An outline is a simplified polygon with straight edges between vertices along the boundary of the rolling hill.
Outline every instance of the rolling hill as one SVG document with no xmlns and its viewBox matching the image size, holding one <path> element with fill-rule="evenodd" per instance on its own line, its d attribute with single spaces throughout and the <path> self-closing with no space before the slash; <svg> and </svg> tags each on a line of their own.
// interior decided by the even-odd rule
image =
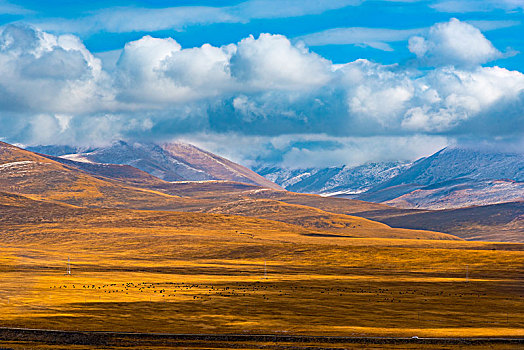
<svg viewBox="0 0 524 350">
<path fill-rule="evenodd" d="M 516 202 L 509 212 L 506 206 L 474 206 L 458 210 L 417 210 L 396 208 L 388 205 L 351 199 L 296 193 L 259 187 L 252 184 L 220 180 L 168 182 L 128 165 L 119 165 L 76 161 L 59 157 L 41 155 L 3 144 L 0 171 L 0 181 L 3 190 L 37 199 L 95 208 L 116 208 L 162 210 L 237 215 L 281 222 L 309 229 L 318 229 L 329 235 L 336 235 L 348 237 L 418 237 L 445 237 L 437 234 L 422 231 L 441 232 L 472 240 L 508 241 L 523 242 L 522 221 L 523 208 Z M 500 220 L 478 220 L 484 216 L 504 218 Z M 403 231 L 403 229 L 422 230 L 416 233 Z M 401 230 L 392 230 L 383 224 L 393 227 Z"/>
<path fill-rule="evenodd" d="M 427 230 L 449 233 L 468 240 L 491 241 L 524 242 L 524 201 L 511 202 L 484 206 L 472 206 L 463 208 L 434 210 L 408 209 L 402 209 L 383 204 L 362 201 L 343 198 L 327 197 L 286 192 L 259 191 L 251 193 L 250 197 L 255 198 L 273 199 L 285 203 L 303 205 L 334 213 L 367 218 L 376 221 L 388 224 L 392 227 L 401 228 Z"/>
<path fill-rule="evenodd" d="M 388 210 L 381 210 L 358 213 L 353 215 L 365 217 L 385 223 L 393 227 L 400 227 L 414 229 L 429 229 L 453 234 L 468 240 L 519 242 L 524 242 L 524 201 L 519 201 L 481 206 L 473 206 L 464 208 L 437 210 L 401 210 L 397 212 Z"/>
<path fill-rule="evenodd" d="M 152 143 L 127 143 L 123 141 L 117 141 L 106 147 L 95 148 L 84 151 L 79 148 L 80 153 L 63 153 L 74 151 L 70 147 L 62 146 L 48 146 L 28 147 L 29 150 L 54 156 L 59 156 L 66 159 L 88 163 L 111 164 L 130 165 L 165 181 L 201 181 L 220 180 L 247 183 L 269 188 L 280 190 L 281 187 L 250 170 L 240 165 L 189 144 L 178 142 L 157 145 Z"/>
<path fill-rule="evenodd" d="M 177 201 L 183 200 L 175 196 L 145 188 L 134 187 L 108 178 L 98 178 L 74 167 L 66 165 L 32 152 L 4 143 L 0 141 L 0 188 L 4 191 L 23 195 L 36 199 L 70 204 L 78 206 L 97 207 L 123 207 L 146 208 L 169 208 L 174 206 Z"/>
<path fill-rule="evenodd" d="M 156 178 L 130 166 L 86 163 L 52 157 L 48 158 L 7 144 L 0 144 L 0 184 L 5 191 L 23 195 L 35 200 L 93 208 L 106 208 L 162 210 L 192 212 L 196 215 L 207 213 L 235 215 L 279 222 L 285 225 L 289 224 L 308 230 L 316 230 L 314 234 L 327 234 L 335 231 L 342 237 L 369 237 L 447 239 L 458 239 L 450 235 L 427 231 L 393 229 L 386 225 L 363 218 L 325 212 L 311 207 L 288 204 L 273 200 L 258 201 L 247 196 L 259 192 L 280 192 L 247 184 L 220 181 L 190 182 L 167 182 Z"/>
</svg>

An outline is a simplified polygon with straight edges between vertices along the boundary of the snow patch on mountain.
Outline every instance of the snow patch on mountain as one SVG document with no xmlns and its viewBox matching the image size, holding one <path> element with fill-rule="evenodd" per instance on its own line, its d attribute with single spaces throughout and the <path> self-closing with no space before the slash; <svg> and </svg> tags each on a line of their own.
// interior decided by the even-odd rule
<svg viewBox="0 0 524 350">
<path fill-rule="evenodd" d="M 260 174 L 290 191 L 299 192 L 312 193 L 324 195 L 343 194 L 352 194 L 361 193 L 376 185 L 397 175 L 411 164 L 407 162 L 384 162 L 382 163 L 370 163 L 354 167 L 348 166 L 324 168 L 296 169 L 282 169 L 274 167 L 259 167 L 254 170 Z"/>
</svg>

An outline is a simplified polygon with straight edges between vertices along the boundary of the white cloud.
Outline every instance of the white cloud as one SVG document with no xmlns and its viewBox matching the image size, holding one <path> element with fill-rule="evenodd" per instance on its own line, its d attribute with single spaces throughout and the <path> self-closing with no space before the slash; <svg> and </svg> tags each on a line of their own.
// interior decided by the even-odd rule
<svg viewBox="0 0 524 350">
<path fill-rule="evenodd" d="M 174 99 L 179 99 L 184 92 L 177 89 L 168 78 L 163 75 L 162 68 L 164 60 L 171 56 L 172 54 L 180 51 L 181 47 L 174 39 L 168 38 L 166 39 L 154 38 L 150 36 L 145 36 L 139 40 L 127 43 L 124 48 L 117 63 L 116 74 L 116 86 L 119 93 L 119 99 L 126 103 L 150 103 L 167 102 Z"/>
<path fill-rule="evenodd" d="M 99 143 L 118 138 L 165 140 L 181 135 L 214 135 L 210 142 L 222 142 L 237 159 L 272 157 L 260 147 L 251 144 L 260 141 L 286 155 L 277 161 L 295 167 L 301 159 L 309 159 L 310 164 L 333 164 L 336 158 L 356 164 L 364 158 L 372 160 L 386 159 L 390 148 L 397 159 L 403 148 L 407 158 L 417 156 L 409 146 L 431 151 L 456 137 L 524 138 L 524 74 L 498 67 L 483 67 L 478 64 L 489 56 L 491 46 L 479 31 L 467 24 L 454 20 L 436 26 L 412 48 L 424 60 L 434 59 L 439 51 L 439 66 L 422 70 L 400 65 L 383 65 L 362 59 L 345 64 L 335 65 L 309 50 L 301 43 L 292 43 L 285 36 L 265 34 L 220 47 L 205 45 L 193 48 L 184 48 L 172 38 L 161 39 L 147 36 L 126 45 L 112 71 L 104 70 L 100 60 L 92 55 L 77 37 L 69 35 L 55 36 L 29 27 L 7 26 L 0 31 L 0 136 L 15 142 L 32 143 L 58 142 L 71 143 Z M 463 47 L 456 54 L 454 40 L 479 39 L 481 48 L 465 60 Z M 293 138 L 337 145 L 315 149 L 293 144 Z M 236 150 L 228 135 L 243 139 L 245 149 Z"/>
<path fill-rule="evenodd" d="M 474 70 L 458 70 L 448 67 L 444 67 L 431 72 L 418 81 L 422 92 L 429 94 L 433 98 L 425 101 L 421 98 L 419 104 L 410 108 L 402 122 L 402 126 L 408 129 L 420 131 L 431 131 L 436 132 L 449 130 L 457 127 L 460 123 L 479 115 L 500 103 L 500 111 L 505 110 L 504 101 L 510 100 L 515 101 L 519 100 L 524 89 L 524 74 L 497 67 L 479 67 Z M 492 113 L 493 123 L 504 123 L 504 120 L 498 119 L 504 115 Z"/>
<path fill-rule="evenodd" d="M 184 49 L 172 38 L 162 39 L 146 36 L 139 40 L 127 43 L 116 65 L 116 78 L 119 100 L 128 103 L 143 103 L 147 105 L 162 103 L 178 103 L 233 93 L 275 90 L 290 90 L 297 91 L 314 88 L 325 84 L 330 77 L 330 62 L 300 46 L 292 45 L 286 37 L 278 35 L 261 34 L 259 38 L 249 37 L 236 44 L 217 47 L 206 44 L 201 47 Z"/>
<path fill-rule="evenodd" d="M 396 126 L 395 120 L 401 117 L 405 108 L 405 104 L 413 98 L 414 92 L 414 84 L 407 72 L 396 72 L 392 67 L 384 66 L 364 60 L 360 60 L 347 64 L 337 70 L 343 77 L 343 86 L 346 90 L 348 107 L 349 113 L 366 122 L 372 120 L 382 127 L 387 128 Z"/>
<path fill-rule="evenodd" d="M 519 26 L 522 24 L 520 21 L 512 20 L 467 20 L 465 22 L 483 31 L 488 31 L 517 26 Z"/>
<path fill-rule="evenodd" d="M 452 18 L 449 22 L 439 23 L 431 27 L 427 36 L 415 36 L 409 39 L 409 50 L 417 56 L 422 61 L 430 65 L 444 65 L 473 66 L 485 63 L 503 57 L 502 53 L 495 48 L 490 41 L 486 39 L 479 29 L 471 25 Z"/>
<path fill-rule="evenodd" d="M 30 10 L 18 5 L 9 2 L 5 0 L 0 0 L 0 14 L 15 15 L 25 15 L 33 13 L 34 12 Z"/>
<path fill-rule="evenodd" d="M 71 113 L 80 113 L 99 108 L 97 104 L 104 105 L 105 95 L 109 93 L 104 86 L 107 76 L 102 70 L 100 61 L 89 52 L 78 38 L 70 35 L 55 36 L 29 27 L 14 25 L 9 25 L 0 29 L 0 108 L 14 110 L 31 110 L 39 113 L 49 111 Z"/>
<path fill-rule="evenodd" d="M 208 44 L 205 44 L 198 48 L 185 49 L 177 52 L 174 52 L 162 62 L 162 69 L 165 75 L 173 81 L 176 86 L 187 86 L 192 88 L 197 95 L 218 95 L 226 92 L 231 84 L 231 78 L 229 72 L 229 60 L 236 50 L 235 45 L 230 45 L 220 48 L 212 46 Z"/>
<path fill-rule="evenodd" d="M 237 52 L 231 57 L 231 74 L 237 79 L 259 89 L 292 89 L 299 90 L 313 86 L 318 86 L 326 83 L 329 79 L 330 62 L 315 54 L 310 52 L 303 45 L 292 45 L 286 37 L 279 35 L 261 34 L 259 38 L 255 40 L 252 36 L 242 40 L 238 45 Z"/>
</svg>

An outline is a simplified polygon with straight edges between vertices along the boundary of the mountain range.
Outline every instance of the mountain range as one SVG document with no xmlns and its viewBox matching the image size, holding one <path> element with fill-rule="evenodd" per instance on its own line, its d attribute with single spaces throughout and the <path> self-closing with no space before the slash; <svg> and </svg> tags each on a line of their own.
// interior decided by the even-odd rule
<svg viewBox="0 0 524 350">
<path fill-rule="evenodd" d="M 39 147 L 32 149 L 56 155 L 46 155 L 23 150 L 8 144 L 0 144 L 0 190 L 34 199 L 83 207 L 99 207 L 196 212 L 245 216 L 278 221 L 310 229 L 327 230 L 332 234 L 357 234 L 352 228 L 359 218 L 367 219 L 365 226 L 373 222 L 383 223 L 389 226 L 376 226 L 377 231 L 367 231 L 366 235 L 381 235 L 401 237 L 404 233 L 391 231 L 386 227 L 447 233 L 466 239 L 500 241 L 524 241 L 524 203 L 521 190 L 506 190 L 508 195 L 503 204 L 491 204 L 434 210 L 408 209 L 400 205 L 393 206 L 337 196 L 325 196 L 288 192 L 251 172 L 244 170 L 245 178 L 232 171 L 218 173 L 213 170 L 231 164 L 230 169 L 246 169 L 238 165 L 189 145 L 177 146 L 186 152 L 185 157 L 165 151 L 176 152 L 174 147 L 117 142 L 109 147 L 96 149 L 81 149 L 62 147 Z M 471 157 L 471 150 L 459 150 L 449 148 L 411 164 L 401 163 L 382 164 L 359 167 L 371 174 L 365 181 L 367 190 L 358 196 L 383 196 L 384 202 L 421 196 L 421 200 L 437 200 L 455 195 L 453 205 L 460 199 L 465 203 L 479 199 L 482 194 L 491 201 L 497 198 L 485 190 L 488 185 L 499 186 L 508 184 L 517 188 L 522 185 L 522 159 L 519 155 L 508 154 L 502 157 L 488 152 L 477 152 L 477 157 Z M 181 169 L 197 169 L 192 171 L 213 180 L 199 180 L 189 177 L 184 177 L 174 170 L 182 162 Z M 173 181 L 168 181 L 127 164 L 98 163 L 94 161 L 117 161 L 136 165 Z M 469 189 L 470 193 L 476 183 L 479 187 L 476 196 L 457 195 L 461 189 Z M 385 168 L 397 174 L 374 182 Z M 350 168 L 340 168 L 338 173 L 347 174 L 359 178 Z M 517 180 L 489 180 L 489 176 L 517 178 Z M 422 196 L 429 191 L 435 191 L 435 196 Z M 459 165 L 469 159 L 476 164 Z M 236 176 L 231 178 L 221 177 L 232 173 Z M 446 186 L 456 190 L 445 193 Z M 445 195 L 439 197 L 439 191 L 443 191 Z M 187 154 L 189 149 L 195 157 Z"/>
<path fill-rule="evenodd" d="M 113 165 L 126 165 L 142 171 L 154 177 L 168 182 L 185 181 L 229 181 L 245 183 L 278 190 L 285 189 L 289 191 L 327 196 L 338 196 L 391 205 L 400 208 L 423 209 L 445 209 L 519 201 L 524 199 L 524 154 L 464 148 L 449 147 L 413 162 L 374 162 L 354 167 L 348 166 L 301 169 L 282 169 L 273 164 L 256 167 L 252 170 L 187 143 L 177 142 L 160 144 L 117 141 L 106 147 L 88 148 L 77 148 L 69 146 L 44 146 L 28 147 L 32 151 L 54 157 L 56 161 L 66 164 L 70 161 L 76 162 L 75 166 L 89 172 L 106 170 L 113 173 L 134 172 L 129 168 L 117 167 Z M 127 174 L 128 182 L 135 175 Z"/>
<path fill-rule="evenodd" d="M 460 208 L 475 205 L 486 205 L 513 201 L 524 200 L 524 154 L 450 147 L 442 150 L 428 157 L 422 158 L 412 163 L 397 162 L 371 163 L 355 167 L 336 167 L 321 169 L 289 170 L 272 167 L 262 167 L 257 170 L 263 175 L 288 190 L 299 192 L 320 194 L 327 196 L 333 195 L 392 205 L 401 208 L 438 209 Z"/>
<path fill-rule="evenodd" d="M 323 168 L 293 169 L 284 169 L 273 166 L 259 166 L 253 169 L 257 173 L 278 184 L 289 191 L 327 195 L 356 195 L 365 192 L 370 189 L 378 183 L 381 183 L 399 174 L 412 165 L 408 162 L 382 162 L 378 163 L 369 163 L 354 167 L 346 166 Z"/>
<path fill-rule="evenodd" d="M 277 193 L 286 191 L 231 181 L 166 181 L 126 165 L 88 163 L 39 154 L 0 142 L 0 197 L 4 198 L 0 203 L 3 218 L 12 226 L 26 223 L 26 221 L 51 223 L 59 221 L 68 212 L 74 211 L 79 221 L 84 213 L 93 213 L 97 216 L 114 215 L 124 222 L 131 218 L 147 216 L 152 222 L 160 222 L 175 212 L 186 212 L 193 223 L 212 219 L 216 223 L 228 221 L 244 222 L 247 228 L 273 227 L 280 226 L 283 232 L 291 228 L 296 234 L 317 237 L 367 237 L 460 240 L 457 236 L 428 230 L 413 230 L 401 228 L 394 228 L 382 223 L 354 215 L 330 212 L 310 206 L 288 203 L 270 198 L 258 197 L 265 192 Z M 383 205 L 353 203 L 362 209 L 383 208 Z M 84 170 L 85 164 L 90 164 L 88 170 Z M 101 209 L 95 213 L 90 209 Z"/>
<path fill-rule="evenodd" d="M 63 162 L 63 159 L 88 164 L 109 164 L 128 165 L 141 170 L 160 179 L 170 182 L 175 181 L 213 181 L 220 180 L 240 182 L 276 189 L 281 189 L 281 187 L 261 176 L 249 169 L 226 159 L 186 143 L 176 142 L 163 144 L 145 143 L 129 143 L 122 141 L 117 141 L 106 147 L 93 148 L 89 149 L 75 148 L 68 146 L 43 146 L 27 147 L 30 151 L 58 157 L 56 161 Z M 81 165 L 86 168 L 95 166 Z"/>
</svg>

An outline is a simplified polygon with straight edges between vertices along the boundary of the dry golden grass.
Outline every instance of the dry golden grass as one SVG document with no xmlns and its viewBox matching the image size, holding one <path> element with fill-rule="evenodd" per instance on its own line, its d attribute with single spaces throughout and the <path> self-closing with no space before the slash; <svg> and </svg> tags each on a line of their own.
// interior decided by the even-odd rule
<svg viewBox="0 0 524 350">
<path fill-rule="evenodd" d="M 279 333 L 321 335 L 371 336 L 524 337 L 523 245 L 457 241 L 365 238 L 341 238 L 313 235 L 323 232 L 274 221 L 246 217 L 191 213 L 156 212 L 104 209 L 85 209 L 21 200 L 18 208 L 10 198 L 10 215 L 1 217 L 2 230 L 0 254 L 0 322 L 5 326 L 38 328 L 186 333 Z M 72 261 L 72 275 L 65 275 L 68 255 Z M 22 217 L 16 213 L 22 208 L 26 213 Z M 267 279 L 263 276 L 266 264 Z"/>
<path fill-rule="evenodd" d="M 278 221 L 300 226 L 308 229 L 321 230 L 327 234 L 332 233 L 338 236 L 347 237 L 403 238 L 420 239 L 459 239 L 453 236 L 436 232 L 417 230 L 393 229 L 386 225 L 378 222 L 359 217 L 332 213 L 315 208 L 302 205 L 290 204 L 274 200 L 266 199 L 243 199 L 217 206 L 210 210 L 211 213 L 232 214 Z"/>
</svg>

